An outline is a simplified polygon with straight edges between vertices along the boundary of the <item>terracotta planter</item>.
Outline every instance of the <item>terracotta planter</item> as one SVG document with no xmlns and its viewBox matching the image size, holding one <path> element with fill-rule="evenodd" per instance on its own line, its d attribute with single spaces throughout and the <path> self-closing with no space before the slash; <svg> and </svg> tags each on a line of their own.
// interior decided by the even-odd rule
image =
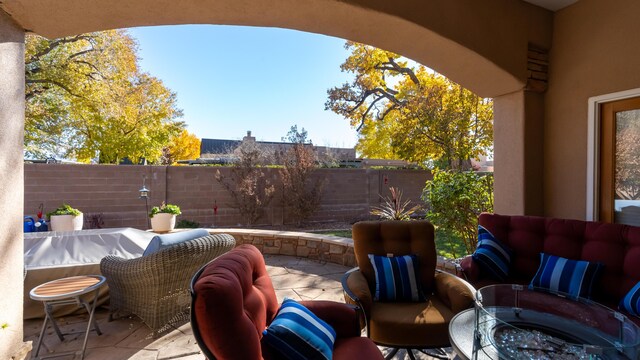
<svg viewBox="0 0 640 360">
<path fill-rule="evenodd" d="M 81 214 L 76 216 L 72 215 L 52 215 L 50 219 L 50 231 L 67 231 L 82 230 L 83 226 L 83 214 Z"/>
<path fill-rule="evenodd" d="M 151 219 L 151 227 L 154 232 L 168 232 L 174 229 L 176 221 L 176 215 L 167 213 L 159 213 L 154 215 Z"/>
</svg>

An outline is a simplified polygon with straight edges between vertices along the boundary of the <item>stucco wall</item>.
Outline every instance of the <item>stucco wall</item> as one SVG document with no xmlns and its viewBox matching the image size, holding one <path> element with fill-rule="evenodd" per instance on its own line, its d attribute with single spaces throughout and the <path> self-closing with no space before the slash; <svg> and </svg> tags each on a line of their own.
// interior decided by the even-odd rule
<svg viewBox="0 0 640 360">
<path fill-rule="evenodd" d="M 640 2 L 636 0 L 580 0 L 575 4 L 555 14 L 553 44 L 550 55 L 549 86 L 546 96 L 546 106 L 544 130 L 545 138 L 544 164 L 545 215 L 584 219 L 586 211 L 586 190 L 588 97 L 596 96 L 640 87 L 640 43 L 637 39 L 640 34 Z"/>
<path fill-rule="evenodd" d="M 3 216 L 0 217 L 0 287 L 5 293 L 0 297 L 0 359 L 8 359 L 22 351 L 22 321 L 23 257 L 22 228 L 20 221 L 23 209 L 22 204 L 23 191 L 22 186 L 23 177 L 22 148 L 24 113 L 24 31 L 0 10 L 0 148 L 2 152 L 0 159 L 0 206 Z"/>
<path fill-rule="evenodd" d="M 145 201 L 138 198 L 144 175 L 146 179 L 146 187 L 150 189 L 149 207 L 159 205 L 163 201 L 179 205 L 184 213 L 179 218 L 198 222 L 203 226 L 233 226 L 244 223 L 235 207 L 230 193 L 214 179 L 218 169 L 224 177 L 229 177 L 231 168 L 221 167 L 112 166 L 103 165 L 25 164 L 25 213 L 32 216 L 36 214 L 39 204 L 43 203 L 46 213 L 65 202 L 85 212 L 85 222 L 93 214 L 102 214 L 105 227 L 124 227 L 147 228 Z M 431 177 L 430 172 L 417 170 L 330 169 L 319 169 L 316 174 L 317 178 L 326 179 L 321 204 L 308 221 L 315 222 L 338 221 L 350 222 L 367 217 L 370 206 L 380 204 L 380 194 L 388 196 L 388 187 L 395 186 L 403 190 L 405 198 L 419 203 L 425 181 Z M 282 204 L 282 186 L 276 169 L 265 169 L 265 173 L 275 186 L 276 193 L 259 224 L 268 225 L 290 224 L 293 220 L 288 211 Z M 214 216 L 214 203 L 218 205 L 218 213 Z"/>
<path fill-rule="evenodd" d="M 330 35 L 365 43 L 400 53 L 431 67 L 483 96 L 492 97 L 515 91 L 523 87 L 526 80 L 526 55 L 528 42 L 543 48 L 548 48 L 551 36 L 551 12 L 522 1 L 506 0 L 407 0 L 392 2 L 380 0 L 220 0 L 213 2 L 194 0 L 171 1 L 163 0 L 62 0 L 52 1 L 30 0 L 3 0 L 0 6 L 25 28 L 47 37 L 57 37 L 92 31 L 139 26 L 181 24 L 217 24 L 280 27 Z"/>
</svg>

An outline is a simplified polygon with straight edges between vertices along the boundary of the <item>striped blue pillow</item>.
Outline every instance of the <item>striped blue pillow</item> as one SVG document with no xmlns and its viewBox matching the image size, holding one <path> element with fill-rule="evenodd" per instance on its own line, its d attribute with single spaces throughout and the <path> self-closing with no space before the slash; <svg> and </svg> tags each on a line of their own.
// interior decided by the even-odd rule
<svg viewBox="0 0 640 360">
<path fill-rule="evenodd" d="M 621 301 L 619 305 L 620 309 L 625 311 L 636 316 L 640 316 L 640 282 L 638 282 L 625 296 Z"/>
<path fill-rule="evenodd" d="M 270 325 L 263 333 L 265 342 L 287 359 L 293 360 L 316 359 L 331 359 L 336 335 L 335 330 L 328 324 L 319 318 L 304 306 L 292 299 L 285 299 L 282 304 L 276 316 Z"/>
<path fill-rule="evenodd" d="M 409 301 L 416 302 L 427 301 L 421 289 L 418 273 L 419 266 L 417 255 L 408 255 L 391 257 L 368 254 L 369 259 L 374 269 L 376 286 L 374 297 L 374 301 Z"/>
<path fill-rule="evenodd" d="M 511 250 L 495 238 L 493 234 L 483 227 L 484 226 L 478 225 L 478 241 L 476 249 L 472 256 L 473 259 L 478 263 L 479 267 L 500 281 L 505 281 L 508 276 L 509 272 L 511 257 Z"/>
<path fill-rule="evenodd" d="M 536 274 L 529 285 L 529 289 L 534 289 L 536 288 L 564 294 L 574 299 L 578 297 L 590 298 L 593 285 L 603 266 L 602 264 L 579 260 L 572 260 L 552 255 L 541 253 L 541 262 Z"/>
</svg>

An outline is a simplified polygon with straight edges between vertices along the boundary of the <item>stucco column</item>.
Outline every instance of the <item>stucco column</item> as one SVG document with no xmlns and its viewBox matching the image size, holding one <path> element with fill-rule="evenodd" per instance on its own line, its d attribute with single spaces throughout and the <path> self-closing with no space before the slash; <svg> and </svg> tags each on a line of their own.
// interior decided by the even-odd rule
<svg viewBox="0 0 640 360">
<path fill-rule="evenodd" d="M 494 167 L 495 185 L 494 190 L 495 198 L 494 211 L 499 214 L 522 215 L 544 215 L 543 192 L 543 170 L 544 150 L 543 135 L 544 101 L 543 94 L 524 90 L 494 98 Z"/>
<path fill-rule="evenodd" d="M 21 357 L 20 352 L 24 350 L 23 341 L 23 233 L 22 224 L 24 195 L 23 183 L 23 145 L 25 93 L 24 64 L 24 30 L 14 22 L 7 14 L 0 10 L 0 150 L 0 212 L 0 257 L 0 288 L 2 292 L 0 299 L 0 359 L 10 359 L 14 356 Z"/>
</svg>

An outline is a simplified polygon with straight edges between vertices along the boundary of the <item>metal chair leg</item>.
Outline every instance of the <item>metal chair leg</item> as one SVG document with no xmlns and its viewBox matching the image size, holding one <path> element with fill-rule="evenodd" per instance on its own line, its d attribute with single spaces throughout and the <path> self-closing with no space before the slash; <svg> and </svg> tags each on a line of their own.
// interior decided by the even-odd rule
<svg viewBox="0 0 640 360">
<path fill-rule="evenodd" d="M 434 349 L 430 349 L 430 351 L 428 351 L 424 349 L 420 349 L 419 351 L 429 356 L 439 359 L 447 360 L 450 359 L 450 358 L 446 351 L 445 351 L 441 348 L 436 348 Z"/>
<path fill-rule="evenodd" d="M 64 341 L 64 335 L 61 331 L 52 313 L 53 307 L 53 305 L 49 303 L 45 303 L 44 308 L 45 306 L 45 324 L 47 318 L 50 320 L 55 331 L 61 342 Z"/>
<path fill-rule="evenodd" d="M 392 359 L 399 350 L 399 348 L 392 348 L 391 352 L 385 356 L 385 360 L 389 360 Z"/>
</svg>

